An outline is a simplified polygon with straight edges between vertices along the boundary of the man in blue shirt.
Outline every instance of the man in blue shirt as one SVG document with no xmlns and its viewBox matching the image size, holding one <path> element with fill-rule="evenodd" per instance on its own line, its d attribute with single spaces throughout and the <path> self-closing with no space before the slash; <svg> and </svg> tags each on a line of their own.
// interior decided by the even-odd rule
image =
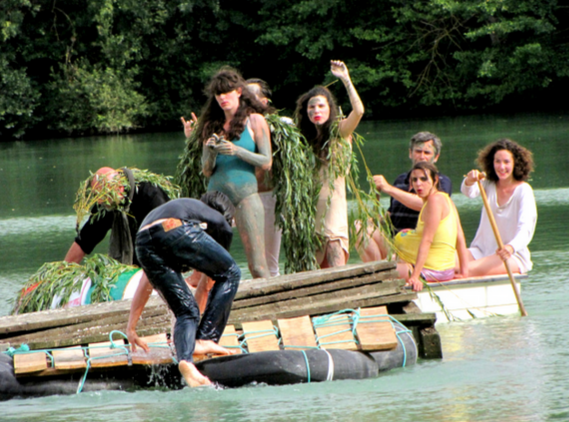
<svg viewBox="0 0 569 422">
<path fill-rule="evenodd" d="M 405 172 L 397 177 L 392 186 L 387 182 L 383 175 L 374 175 L 374 180 L 377 190 L 390 196 L 391 200 L 388 212 L 396 233 L 404 229 L 412 229 L 416 227 L 418 218 L 423 202 L 415 193 L 409 183 L 410 172 Z M 413 165 L 417 162 L 428 161 L 436 163 L 440 155 L 442 144 L 441 140 L 435 134 L 428 132 L 419 132 L 412 137 L 409 146 L 409 157 Z M 377 230 L 371 236 L 367 246 L 360 245 L 358 251 L 363 261 L 369 262 L 386 258 L 387 250 Z M 440 191 L 452 194 L 452 182 L 446 175 L 439 174 L 440 184 Z"/>
</svg>

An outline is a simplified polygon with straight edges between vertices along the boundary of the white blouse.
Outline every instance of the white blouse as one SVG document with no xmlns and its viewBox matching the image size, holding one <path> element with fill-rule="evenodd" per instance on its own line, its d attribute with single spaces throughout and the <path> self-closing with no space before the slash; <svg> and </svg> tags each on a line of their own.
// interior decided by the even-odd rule
<svg viewBox="0 0 569 422">
<path fill-rule="evenodd" d="M 532 188 L 528 183 L 524 182 L 516 187 L 513 194 L 505 205 L 499 206 L 496 189 L 496 183 L 483 179 L 482 183 L 487 195 L 489 204 L 494 216 L 503 244 L 512 246 L 514 250 L 514 256 L 520 265 L 520 272 L 525 273 L 531 270 L 533 266 L 528 246 L 533 236 L 537 220 L 537 208 Z M 478 229 L 469 249 L 475 259 L 479 259 L 496 253 L 498 246 L 486 211 L 483 207 Z M 461 193 L 470 198 L 476 198 L 480 193 L 477 182 L 471 186 L 466 186 L 464 179 L 461 186 Z"/>
</svg>

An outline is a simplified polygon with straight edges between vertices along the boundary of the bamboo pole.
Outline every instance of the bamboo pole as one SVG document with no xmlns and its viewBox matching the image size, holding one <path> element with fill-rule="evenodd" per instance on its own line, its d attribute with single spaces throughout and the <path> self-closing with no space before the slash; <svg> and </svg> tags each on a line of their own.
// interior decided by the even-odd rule
<svg viewBox="0 0 569 422">
<path fill-rule="evenodd" d="M 485 191 L 480 180 L 477 181 L 477 182 L 486 211 L 492 228 L 499 248 L 500 249 L 504 248 L 504 247 L 496 222 L 488 201 L 488 199 Z M 516 299 L 522 317 L 523 317 L 528 315 L 526 311 L 520 295 L 512 272 L 507 260 L 503 261 L 507 271 Z"/>
</svg>

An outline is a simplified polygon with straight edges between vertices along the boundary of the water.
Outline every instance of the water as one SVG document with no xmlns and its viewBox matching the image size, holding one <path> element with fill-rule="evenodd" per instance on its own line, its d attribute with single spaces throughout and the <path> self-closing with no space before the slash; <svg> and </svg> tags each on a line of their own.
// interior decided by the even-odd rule
<svg viewBox="0 0 569 422">
<path fill-rule="evenodd" d="M 535 190 L 539 215 L 537 230 L 531 246 L 534 269 L 523 285 L 522 295 L 529 317 L 501 317 L 437 325 L 442 338 L 444 356 L 443 360 L 421 361 L 415 366 L 390 371 L 375 379 L 277 387 L 260 386 L 231 390 L 198 390 L 84 393 L 78 396 L 63 396 L 1 402 L 0 421 L 105 421 L 110 420 L 175 421 L 286 421 L 290 420 L 371 421 L 389 419 L 397 421 L 522 421 L 569 420 L 569 381 L 566 376 L 569 341 L 565 331 L 569 296 L 569 253 L 568 222 L 569 184 L 565 179 L 568 151 L 569 119 L 561 114 L 560 115 L 485 116 L 363 123 L 358 130 L 368 139 L 364 152 L 371 172 L 384 174 L 390 181 L 408 167 L 407 140 L 418 130 L 431 130 L 442 138 L 444 145 L 438 167 L 454 181 L 454 195 L 468 239 L 472 239 L 480 214 L 481 202 L 468 200 L 458 193 L 461 176 L 472 168 L 477 149 L 500 137 L 511 137 L 534 151 L 537 168 L 531 183 Z M 167 174 L 173 173 L 184 140 L 179 134 L 145 135 L 0 144 L 0 185 L 3 193 L 0 208 L 0 305 L 0 315 L 8 314 L 11 306 L 7 301 L 43 262 L 62 259 L 73 238 L 75 222 L 71 205 L 79 182 L 88 176 L 88 171 L 103 166 L 133 166 Z M 244 270 L 245 260 L 239 242 L 235 242 L 232 252 Z M 359 262 L 354 253 L 350 262 Z"/>
</svg>

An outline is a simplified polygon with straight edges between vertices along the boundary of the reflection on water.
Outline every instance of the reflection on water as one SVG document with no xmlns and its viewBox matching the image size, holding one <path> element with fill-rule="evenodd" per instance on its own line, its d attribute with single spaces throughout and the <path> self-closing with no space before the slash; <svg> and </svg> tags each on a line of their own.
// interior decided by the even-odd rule
<svg viewBox="0 0 569 422">
<path fill-rule="evenodd" d="M 197 420 L 201 421 L 378 420 L 388 418 L 399 421 L 526 421 L 555 419 L 569 420 L 569 382 L 565 373 L 569 337 L 565 330 L 569 297 L 568 185 L 565 171 L 568 146 L 569 121 L 565 116 L 547 115 L 485 116 L 363 123 L 359 130 L 367 139 L 364 154 L 372 173 L 383 173 L 390 181 L 409 167 L 407 139 L 420 130 L 431 130 L 442 138 L 444 145 L 438 167 L 454 181 L 454 196 L 468 239 L 472 239 L 480 217 L 482 202 L 467 199 L 458 193 L 462 175 L 472 168 L 477 149 L 500 137 L 511 137 L 534 151 L 537 170 L 532 181 L 538 205 L 538 226 L 531 246 L 534 269 L 523 285 L 522 295 L 530 317 L 500 317 L 439 325 L 445 358 L 440 361 L 424 361 L 412 367 L 390 371 L 375 379 L 277 387 L 260 386 L 233 390 L 200 390 L 86 393 L 76 396 L 11 401 L 2 404 L 0 420 L 21 421 L 105 421 L 109 420 L 178 421 Z M 183 142 L 182 134 L 154 134 L 101 138 L 68 139 L 40 142 L 0 144 L 0 174 L 3 198 L 0 207 L 0 314 L 8 314 L 10 306 L 6 302 L 44 261 L 62 260 L 74 237 L 73 199 L 78 185 L 89 173 L 104 165 L 116 167 L 127 165 L 167 174 L 173 174 Z M 245 258 L 237 235 L 231 251 L 247 275 Z M 104 243 L 96 249 L 100 252 L 107 250 Z M 350 262 L 358 262 L 357 254 L 353 253 Z"/>
</svg>

